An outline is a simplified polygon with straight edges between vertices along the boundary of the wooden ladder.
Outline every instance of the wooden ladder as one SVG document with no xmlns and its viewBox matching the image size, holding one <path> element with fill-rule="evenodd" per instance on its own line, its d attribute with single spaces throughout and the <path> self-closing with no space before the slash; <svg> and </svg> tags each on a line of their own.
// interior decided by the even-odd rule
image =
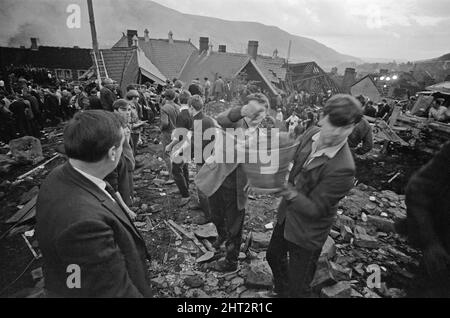
<svg viewBox="0 0 450 318">
<path fill-rule="evenodd" d="M 104 60 L 103 56 L 102 51 L 99 50 L 98 52 L 100 53 L 96 54 L 95 50 L 92 51 L 93 59 L 95 63 L 97 78 L 98 79 L 100 83 L 106 78 L 109 78 L 108 74 Z"/>
</svg>

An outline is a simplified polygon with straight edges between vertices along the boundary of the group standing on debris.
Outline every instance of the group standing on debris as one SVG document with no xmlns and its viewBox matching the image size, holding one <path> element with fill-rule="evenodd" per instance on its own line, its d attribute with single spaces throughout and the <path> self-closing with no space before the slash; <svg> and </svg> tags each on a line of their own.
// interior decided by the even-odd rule
<svg viewBox="0 0 450 318">
<path fill-rule="evenodd" d="M 286 186 L 277 194 L 283 198 L 278 208 L 278 217 L 267 252 L 267 261 L 273 271 L 274 295 L 281 297 L 311 297 L 312 292 L 310 287 L 321 251 L 336 218 L 339 201 L 348 194 L 354 185 L 355 167 L 354 156 L 368 153 L 373 147 L 372 127 L 364 116 L 385 119 L 391 115 L 393 109 L 386 100 L 376 105 L 365 97 L 326 93 L 293 92 L 290 96 L 277 95 L 269 99 L 258 86 L 248 84 L 237 94 L 233 83 L 218 76 L 215 81 L 195 79 L 186 86 L 176 78 L 164 87 L 151 85 L 128 85 L 124 93 L 112 79 L 105 79 L 100 87 L 79 85 L 55 88 L 24 84 L 9 93 L 0 84 L 1 119 L 3 140 L 23 135 L 39 136 L 41 128 L 68 120 L 64 130 L 64 151 L 69 160 L 50 174 L 42 185 L 37 203 L 37 236 L 44 261 L 44 272 L 47 294 L 52 297 L 152 297 L 152 292 L 148 284 L 147 262 L 149 258 L 143 238 L 133 223 L 137 215 L 131 209 L 134 202 L 133 172 L 138 164 L 135 157 L 142 140 L 140 135 L 144 122 L 154 122 L 157 116 L 160 120 L 162 158 L 166 164 L 170 182 L 175 182 L 180 194 L 179 207 L 200 208 L 206 219 L 217 227 L 218 237 L 212 246 L 225 256 L 208 266 L 213 271 L 230 272 L 238 269 L 249 187 L 247 176 L 241 163 L 218 163 L 203 156 L 207 145 L 215 140 L 205 140 L 203 134 L 210 128 L 224 130 L 231 128 L 257 132 L 267 117 L 271 117 L 276 128 L 289 132 L 298 144 Z M 438 262 L 434 253 L 439 253 L 440 267 L 448 255 L 447 240 L 440 241 L 443 229 L 439 228 L 433 237 L 421 236 L 432 246 L 427 249 L 426 259 L 430 271 Z M 422 219 L 431 228 L 435 218 L 431 214 L 432 204 L 420 207 L 410 194 L 411 211 L 417 226 L 422 226 Z M 224 101 L 240 100 L 240 105 L 231 107 L 213 119 L 206 114 L 205 107 L 211 100 Z M 448 111 L 438 99 L 429 112 L 431 118 L 443 121 Z M 410 186 L 410 193 L 416 193 L 420 187 L 417 180 L 431 180 L 432 167 L 419 173 Z M 68 270 L 74 266 L 80 271 L 81 285 L 75 288 L 67 283 Z M 189 166 L 192 159 L 196 165 L 195 181 L 197 197 L 191 198 Z M 190 145 L 200 145 L 201 149 L 183 147 L 186 140 L 176 133 L 181 130 L 187 131 Z M 442 160 L 447 154 L 446 149 L 438 165 L 448 170 Z M 441 212 L 439 220 L 448 221 L 448 216 Z"/>
</svg>

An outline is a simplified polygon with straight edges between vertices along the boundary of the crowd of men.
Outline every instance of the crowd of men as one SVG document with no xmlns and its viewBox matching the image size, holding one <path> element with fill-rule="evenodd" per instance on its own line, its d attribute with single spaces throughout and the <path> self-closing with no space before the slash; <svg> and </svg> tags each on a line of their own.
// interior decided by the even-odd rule
<svg viewBox="0 0 450 318">
<path fill-rule="evenodd" d="M 132 101 L 132 106 L 141 120 L 153 121 L 159 110 L 159 95 L 163 88 L 151 85 L 128 85 L 127 90 L 124 94 L 113 80 L 106 79 L 101 88 L 94 83 L 87 85 L 65 85 L 56 87 L 42 86 L 24 80 L 19 82 L 15 87 L 7 90 L 3 81 L 0 81 L 0 141 L 7 142 L 12 139 L 27 135 L 39 138 L 41 134 L 41 130 L 46 127 L 53 127 L 72 118 L 76 112 L 83 110 L 91 110 L 100 109 L 112 111 L 112 104 L 116 99 L 125 98 Z"/>
</svg>

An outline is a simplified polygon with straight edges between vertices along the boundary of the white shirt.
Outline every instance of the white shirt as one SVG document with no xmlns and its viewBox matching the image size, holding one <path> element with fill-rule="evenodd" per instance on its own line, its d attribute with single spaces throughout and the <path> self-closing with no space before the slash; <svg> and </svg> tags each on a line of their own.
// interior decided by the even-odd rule
<svg viewBox="0 0 450 318">
<path fill-rule="evenodd" d="M 320 150 L 317 150 L 317 142 L 320 136 L 320 132 L 319 132 L 313 136 L 312 139 L 313 140 L 311 153 L 308 158 L 305 162 L 304 167 L 305 167 L 311 163 L 314 159 L 322 156 L 325 155 L 329 158 L 334 158 L 339 151 L 345 144 L 347 142 L 347 138 L 342 142 L 339 144 L 335 146 L 324 148 Z"/>
<path fill-rule="evenodd" d="M 298 125 L 298 123 L 300 120 L 300 118 L 296 115 L 292 115 L 285 121 L 287 122 L 291 125 L 295 126 L 294 127 Z"/>
<path fill-rule="evenodd" d="M 276 117 L 277 120 L 282 121 L 283 121 L 283 113 L 281 112 L 277 112 Z"/>
<path fill-rule="evenodd" d="M 110 198 L 114 201 L 115 201 L 112 197 L 106 190 L 106 182 L 96 177 L 86 173 L 72 165 L 72 166 L 75 170 L 81 174 L 96 185 L 97 186 Z"/>
</svg>

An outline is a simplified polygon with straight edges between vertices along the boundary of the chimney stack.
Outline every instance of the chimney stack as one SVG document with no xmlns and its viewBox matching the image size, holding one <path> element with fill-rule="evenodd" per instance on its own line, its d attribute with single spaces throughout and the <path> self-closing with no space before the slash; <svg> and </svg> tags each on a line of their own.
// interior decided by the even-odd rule
<svg viewBox="0 0 450 318">
<path fill-rule="evenodd" d="M 139 40 L 136 34 L 134 37 L 133 35 L 132 42 L 132 47 L 138 47 L 139 43 Z"/>
<path fill-rule="evenodd" d="M 136 36 L 137 38 L 138 34 L 137 30 L 127 30 L 128 47 L 132 47 L 133 45 L 133 37 Z"/>
<path fill-rule="evenodd" d="M 258 45 L 259 45 L 258 41 L 249 41 L 248 44 L 248 55 L 249 55 L 255 60 L 257 59 L 258 51 Z"/>
<path fill-rule="evenodd" d="M 345 71 L 342 87 L 344 89 L 344 93 L 350 93 L 350 89 L 352 85 L 356 82 L 356 70 L 353 68 L 346 68 Z"/>
<path fill-rule="evenodd" d="M 37 38 L 31 38 L 31 50 L 38 50 Z"/>
<path fill-rule="evenodd" d="M 208 56 L 212 53 L 213 49 L 213 45 L 211 44 L 209 44 L 209 47 L 207 53 Z"/>
<path fill-rule="evenodd" d="M 226 53 L 226 45 L 219 45 L 218 50 L 218 52 L 222 53 Z"/>
<path fill-rule="evenodd" d="M 145 29 L 144 34 L 144 40 L 145 42 L 149 42 L 150 41 L 149 34 L 149 30 L 147 29 Z"/>
<path fill-rule="evenodd" d="M 169 31 L 168 35 L 169 43 L 172 44 L 174 43 L 173 36 L 173 32 L 171 31 Z"/>
<path fill-rule="evenodd" d="M 209 46 L 209 38 L 207 37 L 200 37 L 199 46 L 199 53 L 201 54 L 206 51 L 208 50 Z"/>
<path fill-rule="evenodd" d="M 278 51 L 276 48 L 273 53 L 273 58 L 275 58 L 273 59 L 278 58 Z"/>
</svg>

